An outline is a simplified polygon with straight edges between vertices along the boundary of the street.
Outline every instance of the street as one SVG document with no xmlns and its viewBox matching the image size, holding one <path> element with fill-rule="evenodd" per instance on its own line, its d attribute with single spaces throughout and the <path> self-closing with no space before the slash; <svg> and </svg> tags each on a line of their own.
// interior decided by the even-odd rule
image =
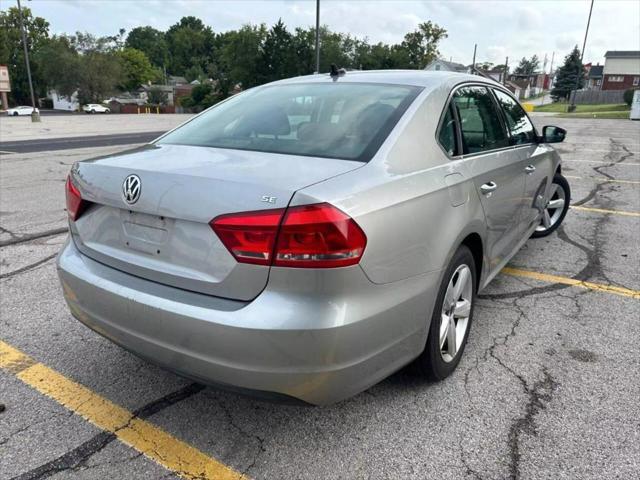
<svg viewBox="0 0 640 480">
<path fill-rule="evenodd" d="M 186 120 L 187 116 L 88 116 L 81 131 L 66 121 L 74 116 L 47 117 L 39 127 L 2 121 L 0 150 L 18 152 L 0 156 L 0 401 L 7 409 L 0 413 L 0 479 L 198 478 L 208 474 L 212 478 L 301 479 L 378 478 L 399 479 L 636 478 L 640 469 L 640 422 L 637 410 L 640 380 L 640 121 L 532 117 L 538 127 L 552 123 L 568 130 L 566 142 L 556 145 L 564 160 L 562 171 L 572 186 L 572 205 L 562 226 L 549 237 L 530 240 L 480 297 L 465 354 L 455 374 L 438 384 L 427 383 L 406 369 L 353 398 L 329 407 L 304 407 L 269 403 L 195 384 L 135 357 L 74 320 L 64 302 L 53 259 L 66 239 L 64 181 L 73 162 L 130 148 Z M 117 125 L 128 117 L 135 125 Z"/>
</svg>

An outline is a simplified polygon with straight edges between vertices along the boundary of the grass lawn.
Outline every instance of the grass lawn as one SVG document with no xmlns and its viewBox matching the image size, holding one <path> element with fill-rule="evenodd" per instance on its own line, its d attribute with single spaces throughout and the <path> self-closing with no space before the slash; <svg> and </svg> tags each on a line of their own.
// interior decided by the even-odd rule
<svg viewBox="0 0 640 480">
<path fill-rule="evenodd" d="M 625 104 L 580 104 L 576 106 L 576 113 L 613 112 L 628 112 L 631 108 Z M 568 103 L 553 103 L 535 107 L 533 111 L 540 112 L 545 112 L 566 113 L 567 111 Z M 623 118 L 621 117 L 611 117 L 614 118 Z"/>
<path fill-rule="evenodd" d="M 605 112 L 573 113 L 562 113 L 556 116 L 558 117 L 567 118 L 589 118 L 612 119 L 629 119 L 629 111 L 627 110 L 625 111 L 609 111 Z"/>
</svg>

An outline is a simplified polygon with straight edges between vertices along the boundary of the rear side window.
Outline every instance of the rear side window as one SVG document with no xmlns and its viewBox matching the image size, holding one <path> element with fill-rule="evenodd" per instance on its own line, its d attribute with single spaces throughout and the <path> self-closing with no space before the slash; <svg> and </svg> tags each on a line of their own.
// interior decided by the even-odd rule
<svg viewBox="0 0 640 480">
<path fill-rule="evenodd" d="M 213 108 L 162 138 L 158 144 L 178 144 L 341 159 L 367 161 L 374 155 L 402 115 L 421 90 L 418 86 L 332 82 L 321 83 L 273 85 L 245 92 Z"/>
<path fill-rule="evenodd" d="M 453 98 L 453 104 L 457 111 L 460 123 L 464 150 L 464 154 L 470 154 L 497 149 L 509 146 L 508 138 L 500 120 L 499 113 L 489 91 L 485 87 L 475 86 L 458 88 Z"/>
<path fill-rule="evenodd" d="M 457 135 L 455 121 L 452 110 L 452 106 L 449 106 L 446 112 L 441 125 L 439 136 L 439 142 L 444 150 L 446 151 L 449 156 L 454 156 L 458 155 L 457 140 Z"/>
<path fill-rule="evenodd" d="M 512 142 L 516 145 L 525 144 L 534 142 L 536 137 L 534 127 L 522 107 L 512 98 L 507 94 L 498 90 L 494 90 L 497 99 L 504 112 L 508 128 L 512 137 Z"/>
</svg>

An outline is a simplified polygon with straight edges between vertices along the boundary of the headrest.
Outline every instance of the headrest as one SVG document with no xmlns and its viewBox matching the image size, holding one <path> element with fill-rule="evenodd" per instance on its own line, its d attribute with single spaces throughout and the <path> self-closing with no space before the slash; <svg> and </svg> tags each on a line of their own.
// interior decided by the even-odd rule
<svg viewBox="0 0 640 480">
<path fill-rule="evenodd" d="M 254 133 L 257 135 L 261 134 L 266 135 L 288 135 L 291 129 L 288 117 L 285 112 L 281 107 L 271 106 L 250 111 L 243 119 L 234 134 L 238 136 L 248 136 Z"/>
<path fill-rule="evenodd" d="M 367 107 L 359 113 L 356 121 L 355 132 L 358 135 L 374 135 L 390 117 L 394 113 L 395 109 L 390 105 L 378 102 Z"/>
</svg>

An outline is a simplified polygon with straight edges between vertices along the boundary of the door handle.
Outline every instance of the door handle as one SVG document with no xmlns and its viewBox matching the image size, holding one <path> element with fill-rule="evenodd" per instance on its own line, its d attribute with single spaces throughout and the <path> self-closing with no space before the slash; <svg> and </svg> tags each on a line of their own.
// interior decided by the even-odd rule
<svg viewBox="0 0 640 480">
<path fill-rule="evenodd" d="M 483 184 L 480 188 L 481 192 L 486 195 L 490 194 L 497 189 L 497 185 L 495 182 L 491 181 L 490 182 Z"/>
<path fill-rule="evenodd" d="M 527 174 L 531 174 L 531 173 L 535 172 L 536 168 L 536 167 L 532 165 L 527 165 L 529 166 L 525 167 L 525 172 L 526 170 Z"/>
</svg>

